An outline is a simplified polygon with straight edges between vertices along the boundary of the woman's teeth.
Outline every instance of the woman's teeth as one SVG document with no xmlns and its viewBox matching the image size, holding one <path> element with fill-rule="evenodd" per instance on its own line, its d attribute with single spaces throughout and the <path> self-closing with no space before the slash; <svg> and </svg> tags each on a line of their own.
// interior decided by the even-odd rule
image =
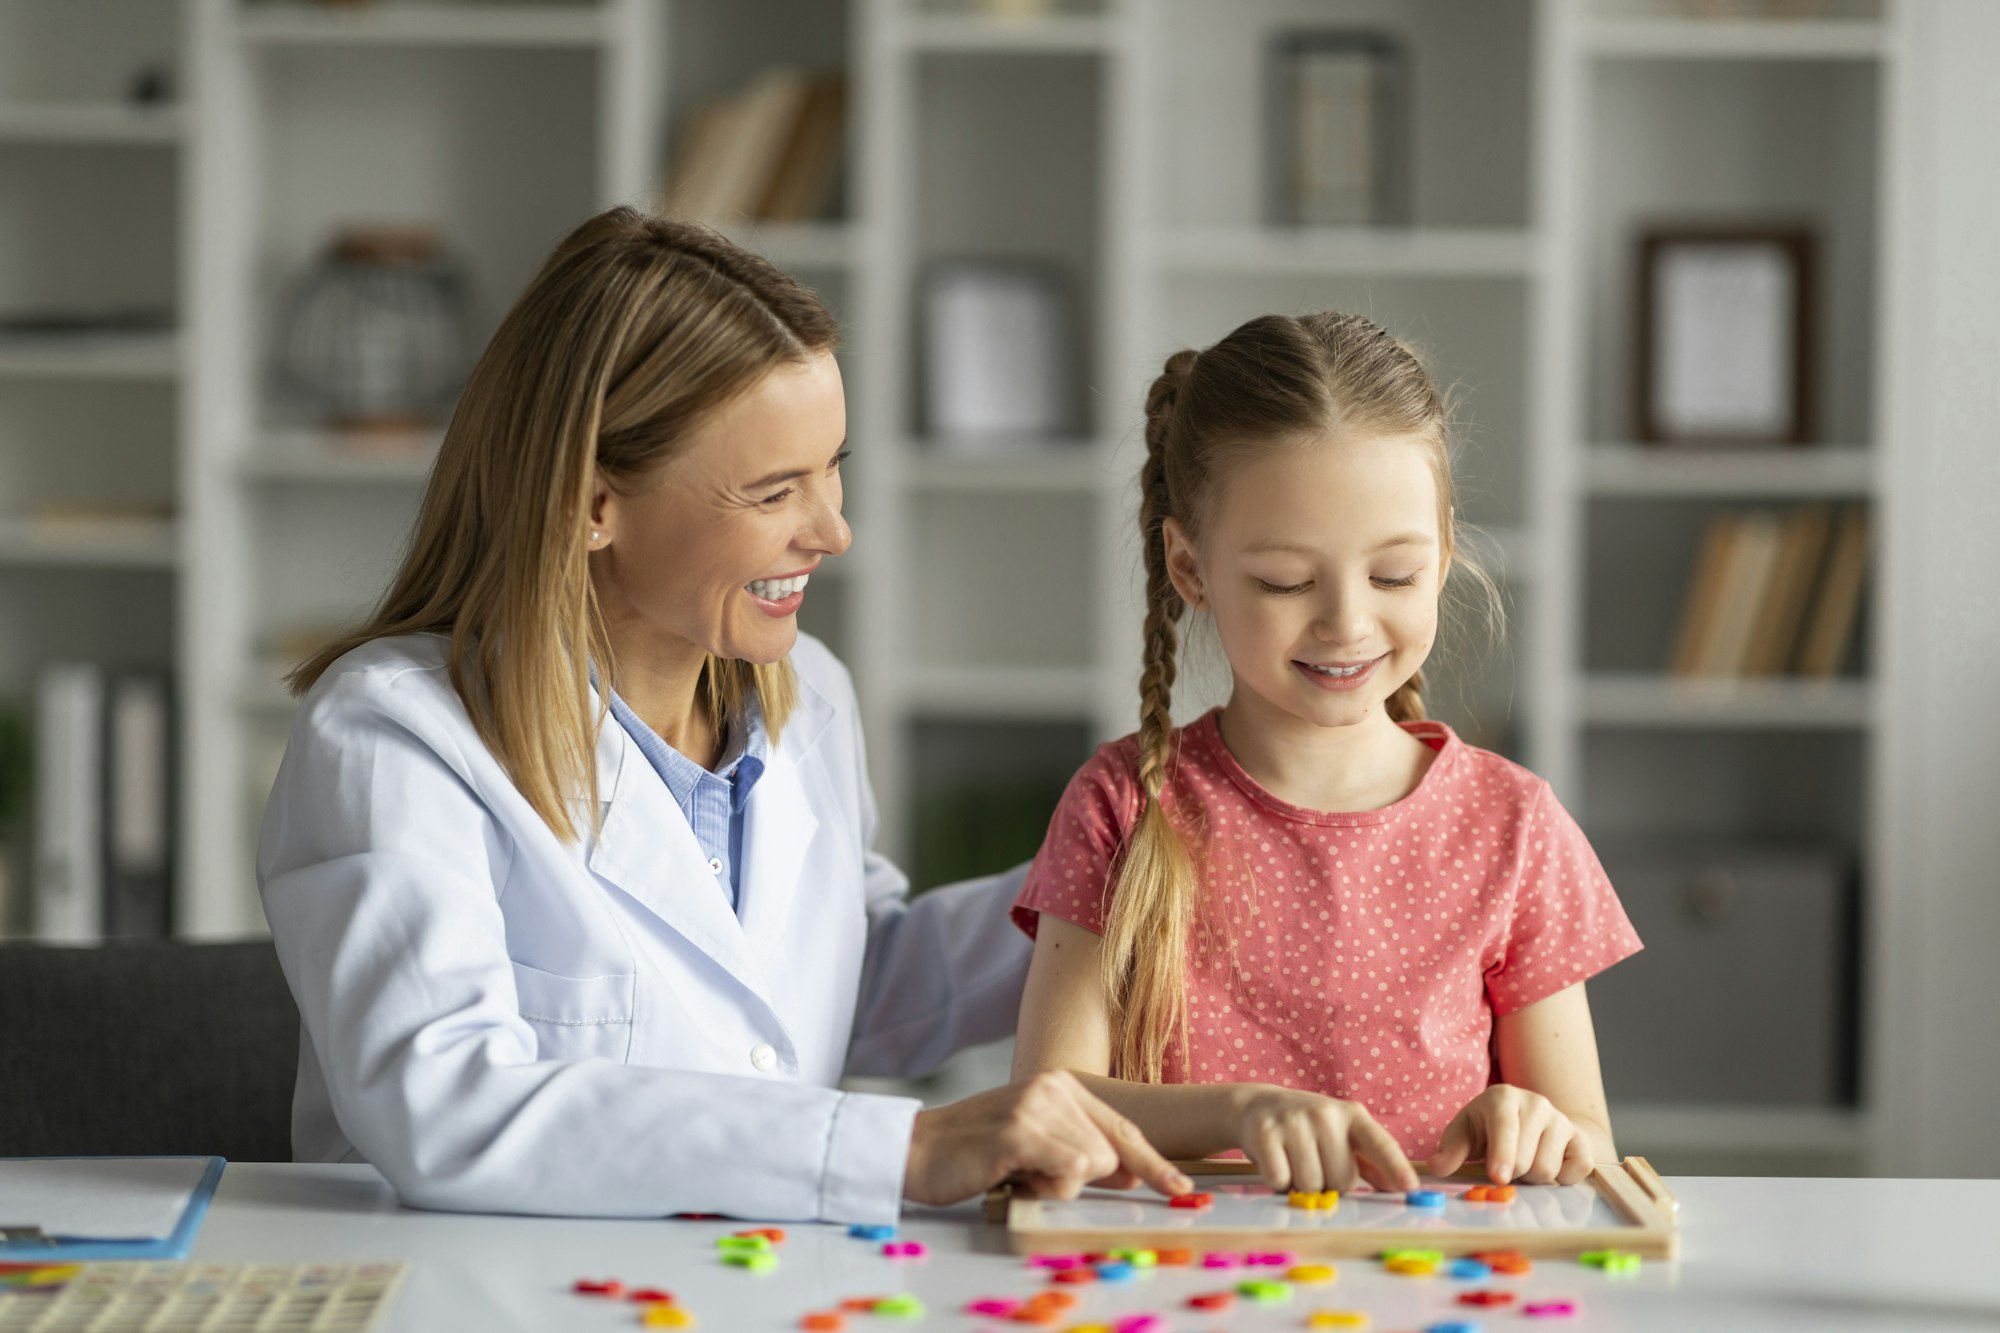
<svg viewBox="0 0 2000 1333">
<path fill-rule="evenodd" d="M 1359 674 L 1373 664 L 1372 660 L 1347 667 L 1341 667 L 1308 663 L 1301 663 L 1314 672 L 1334 678 L 1349 678 Z"/>
<path fill-rule="evenodd" d="M 765 600 L 778 601 L 804 589 L 810 576 L 802 574 L 788 578 L 752 581 L 746 588 L 754 595 Z"/>
</svg>

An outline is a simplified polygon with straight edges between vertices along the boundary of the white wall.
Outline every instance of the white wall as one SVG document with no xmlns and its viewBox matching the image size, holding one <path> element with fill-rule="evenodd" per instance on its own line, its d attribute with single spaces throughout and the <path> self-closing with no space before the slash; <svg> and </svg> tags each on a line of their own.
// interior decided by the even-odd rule
<svg viewBox="0 0 2000 1333">
<path fill-rule="evenodd" d="M 1882 651 L 1900 659 L 1888 676 L 1911 683 L 1907 698 L 1887 701 L 1889 772 L 1905 776 L 1885 798 L 1890 836 L 1884 864 L 1894 892 L 1907 895 L 1896 933 L 1879 956 L 1889 965 L 1887 1022 L 1877 1038 L 1885 1171 L 1898 1174 L 1988 1176 L 2000 1171 L 1990 1140 L 2000 1117 L 2000 816 L 1993 806 L 2000 787 L 2000 508 L 2000 235 L 2000 5 L 1990 0 L 1923 0 L 1912 7 L 1915 43 L 1905 100 L 1911 166 L 1893 223 L 1910 234 L 1892 355 L 1905 359 L 1907 396 L 1894 407 L 1890 428 L 1908 431 L 1910 472 L 1890 479 L 1890 532 L 1880 576 L 1895 583 L 1902 616 L 1881 630 Z"/>
</svg>

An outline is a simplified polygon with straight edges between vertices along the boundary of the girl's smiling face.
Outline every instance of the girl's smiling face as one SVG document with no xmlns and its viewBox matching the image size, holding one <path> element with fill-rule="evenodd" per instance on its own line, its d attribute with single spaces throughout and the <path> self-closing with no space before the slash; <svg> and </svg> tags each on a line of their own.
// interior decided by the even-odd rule
<svg viewBox="0 0 2000 1333">
<path fill-rule="evenodd" d="M 1423 440 L 1365 437 L 1318 440 L 1239 455 L 1229 462 L 1196 540 L 1173 518 L 1164 524 L 1168 571 L 1185 601 L 1211 613 L 1236 683 L 1231 707 L 1249 705 L 1260 715 L 1282 715 L 1319 727 L 1351 727 L 1385 713 L 1386 700 L 1423 665 L 1436 639 L 1439 597 L 1446 569 L 1441 540 L 1438 484 Z"/>
</svg>

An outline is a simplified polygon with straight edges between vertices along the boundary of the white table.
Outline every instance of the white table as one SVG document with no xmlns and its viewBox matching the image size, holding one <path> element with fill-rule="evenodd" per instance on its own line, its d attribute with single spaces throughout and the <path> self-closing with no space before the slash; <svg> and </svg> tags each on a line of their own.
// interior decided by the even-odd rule
<svg viewBox="0 0 2000 1333">
<path fill-rule="evenodd" d="M 410 1261 L 413 1272 L 387 1320 L 393 1330 L 497 1332 L 637 1328 L 635 1306 L 571 1295 L 570 1284 L 581 1276 L 605 1276 L 671 1289 L 709 1333 L 796 1330 L 802 1314 L 860 1295 L 917 1294 L 930 1311 L 918 1324 L 868 1315 L 849 1318 L 853 1333 L 1024 1328 L 961 1313 L 970 1298 L 1029 1294 L 1047 1286 L 969 1206 L 906 1215 L 900 1237 L 925 1241 L 932 1253 L 923 1261 L 891 1261 L 841 1228 L 789 1224 L 779 1272 L 756 1276 L 718 1263 L 713 1238 L 752 1223 L 586 1220 L 435 1214 L 402 1209 L 380 1177 L 367 1167 L 233 1164 L 226 1171 L 191 1258 L 211 1262 Z M 1677 1264 L 1649 1263 L 1635 1279 L 1613 1279 L 1569 1263 L 1539 1263 L 1532 1277 L 1507 1284 L 1531 1297 L 1576 1297 L 1578 1318 L 1531 1321 L 1512 1311 L 1483 1315 L 1485 1330 L 1887 1330 L 2000 1329 L 2000 1181 L 1679 1178 L 1668 1181 L 1680 1196 L 1684 1256 Z M 1441 1319 L 1483 1317 L 1453 1301 L 1463 1283 L 1389 1276 L 1374 1263 L 1349 1260 L 1332 1287 L 1300 1288 L 1290 1306 L 1238 1308 L 1220 1318 L 1185 1309 L 1186 1295 L 1231 1285 L 1228 1274 L 1166 1269 L 1130 1286 L 1088 1286 L 1067 1327 L 1143 1310 L 1166 1314 L 1175 1333 L 1303 1328 L 1312 1309 L 1349 1308 L 1371 1311 L 1373 1333 L 1422 1328 Z"/>
</svg>

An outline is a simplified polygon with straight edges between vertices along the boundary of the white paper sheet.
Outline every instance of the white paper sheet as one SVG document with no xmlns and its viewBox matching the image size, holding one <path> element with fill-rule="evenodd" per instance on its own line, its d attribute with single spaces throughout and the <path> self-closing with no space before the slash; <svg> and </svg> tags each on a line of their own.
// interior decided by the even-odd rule
<svg viewBox="0 0 2000 1333">
<path fill-rule="evenodd" d="M 51 1238 L 119 1240 L 156 1240 L 171 1236 L 209 1164 L 206 1158 L 110 1158 L 102 1159 L 0 1159 L 0 1224 L 38 1227 Z"/>
</svg>

